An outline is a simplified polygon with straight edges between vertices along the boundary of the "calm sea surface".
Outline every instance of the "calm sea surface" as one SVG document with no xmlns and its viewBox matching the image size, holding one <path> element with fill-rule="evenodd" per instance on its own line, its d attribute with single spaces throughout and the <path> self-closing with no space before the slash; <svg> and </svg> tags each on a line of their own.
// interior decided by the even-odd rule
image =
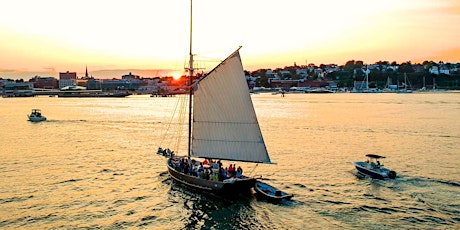
<svg viewBox="0 0 460 230">
<path fill-rule="evenodd" d="M 293 200 L 279 204 L 268 203 L 251 197 L 242 197 L 236 201 L 194 191 L 173 182 L 168 176 L 164 159 L 155 154 L 169 123 L 176 98 L 151 98 L 147 96 L 132 96 L 125 98 L 68 98 L 46 97 L 22 98 L 0 98 L 0 229 L 26 228 L 31 229 L 109 229 L 132 228 L 157 229 L 403 229 L 460 229 L 460 93 L 415 94 L 289 94 L 283 98 L 279 95 L 257 94 L 252 97 L 267 147 L 274 165 L 241 164 L 246 174 L 259 175 L 268 183 L 294 195 Z M 382 181 L 356 177 L 352 162 L 365 159 L 367 152 L 388 156 L 384 164 L 399 174 L 395 181 Z M 26 116 L 32 108 L 40 108 L 49 121 L 39 123 L 29 123 Z"/>
</svg>

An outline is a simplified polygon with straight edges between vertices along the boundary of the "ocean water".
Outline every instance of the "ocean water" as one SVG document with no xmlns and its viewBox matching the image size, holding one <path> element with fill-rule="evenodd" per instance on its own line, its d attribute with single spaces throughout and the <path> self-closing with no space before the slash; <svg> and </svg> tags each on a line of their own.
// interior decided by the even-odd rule
<svg viewBox="0 0 460 230">
<path fill-rule="evenodd" d="M 125 98 L 68 98 L 46 97 L 22 98 L 0 98 L 0 228 L 7 229 L 227 229 L 460 229 L 460 93 L 414 94 L 288 94 L 283 99 L 280 95 L 256 94 L 252 97 L 271 160 L 277 164 L 268 165 L 240 164 L 248 175 L 261 176 L 264 181 L 294 195 L 292 201 L 273 204 L 248 196 L 233 200 L 192 190 L 172 181 L 168 176 L 164 159 L 155 154 L 158 146 L 169 144 L 161 137 L 172 134 L 168 128 L 177 98 L 151 98 L 147 96 L 132 96 Z M 365 160 L 367 152 L 387 156 L 383 164 L 398 173 L 397 179 L 383 181 L 357 177 L 352 161 Z M 40 108 L 48 120 L 40 123 L 29 123 L 26 116 L 32 108 Z"/>
</svg>

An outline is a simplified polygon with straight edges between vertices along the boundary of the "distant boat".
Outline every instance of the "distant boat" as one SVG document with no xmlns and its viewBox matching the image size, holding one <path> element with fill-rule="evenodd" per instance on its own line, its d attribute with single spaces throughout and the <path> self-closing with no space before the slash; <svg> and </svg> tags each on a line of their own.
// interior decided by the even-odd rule
<svg viewBox="0 0 460 230">
<path fill-rule="evenodd" d="M 397 93 L 411 93 L 414 91 L 412 91 L 410 83 L 407 77 L 406 73 L 404 73 L 404 85 L 402 89 L 398 89 Z M 406 87 L 408 86 L 411 88 Z"/>
<path fill-rule="evenodd" d="M 395 179 L 396 177 L 396 172 L 388 169 L 384 167 L 384 166 L 379 160 L 384 158 L 386 157 L 374 154 L 367 154 L 368 160 L 364 162 L 354 162 L 354 164 L 359 173 L 361 173 L 369 176 L 375 179 L 384 179 L 388 178 L 391 179 Z"/>
<path fill-rule="evenodd" d="M 118 90 L 114 92 L 104 92 L 101 90 L 89 90 L 84 87 L 79 86 L 75 85 L 71 85 L 61 88 L 61 89 L 57 94 L 58 97 L 126 97 L 132 94 L 127 91 L 124 91 Z"/>
<path fill-rule="evenodd" d="M 41 114 L 41 110 L 39 109 L 32 109 L 32 111 L 30 115 L 28 115 L 28 117 L 29 121 L 33 122 L 37 122 L 46 121 L 46 117 Z"/>
<path fill-rule="evenodd" d="M 283 200 L 290 200 L 293 196 L 292 194 L 288 194 L 266 183 L 259 181 L 257 181 L 254 187 L 254 189 L 259 196 L 270 201 L 275 202 L 279 202 Z"/>
<path fill-rule="evenodd" d="M 330 93 L 334 93 L 334 91 L 328 89 L 320 88 L 317 88 L 313 89 L 305 90 L 305 93 L 319 94 Z"/>
<path fill-rule="evenodd" d="M 187 156 L 181 157 L 172 154 L 167 161 L 167 166 L 170 177 L 176 181 L 188 186 L 199 190 L 215 192 L 220 194 L 231 195 L 242 193 L 249 193 L 256 182 L 256 178 L 246 176 L 241 172 L 232 172 L 228 168 L 228 173 L 224 173 L 224 167 L 220 164 L 222 160 L 258 163 L 271 163 L 257 119 L 251 98 L 238 49 L 205 76 L 193 83 L 193 57 L 190 39 L 189 69 L 188 116 L 188 147 Z M 213 159 L 214 163 L 204 163 L 190 157 L 198 158 Z M 180 139 L 181 134 L 175 138 Z"/>
<path fill-rule="evenodd" d="M 387 77 L 387 81 L 385 86 L 381 92 L 384 93 L 395 93 L 397 91 L 398 87 L 398 85 L 391 84 L 391 80 L 390 77 Z"/>
<path fill-rule="evenodd" d="M 130 95 L 131 95 L 131 93 L 125 92 L 113 92 L 115 93 L 96 91 L 62 91 L 64 92 L 58 94 L 58 97 L 126 97 Z"/>
<path fill-rule="evenodd" d="M 366 66 L 366 70 L 364 71 L 365 75 L 365 77 L 361 83 L 359 83 L 356 81 L 354 82 L 354 86 L 351 92 L 352 93 L 378 93 L 382 92 L 378 89 L 376 88 L 369 88 L 369 75 L 370 71 Z"/>
</svg>

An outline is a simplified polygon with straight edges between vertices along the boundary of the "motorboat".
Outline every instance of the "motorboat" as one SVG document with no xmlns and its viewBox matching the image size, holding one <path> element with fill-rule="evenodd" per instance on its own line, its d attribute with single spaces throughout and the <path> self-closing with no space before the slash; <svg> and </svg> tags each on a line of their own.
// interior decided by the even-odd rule
<svg viewBox="0 0 460 230">
<path fill-rule="evenodd" d="M 28 115 L 28 117 L 29 121 L 33 122 L 37 122 L 46 121 L 46 117 L 41 114 L 41 110 L 39 109 L 32 109 L 32 111 L 30 115 Z"/>
<path fill-rule="evenodd" d="M 386 157 L 374 154 L 367 154 L 368 160 L 363 162 L 354 162 L 354 164 L 359 173 L 370 176 L 371 177 L 375 179 L 395 179 L 396 177 L 396 172 L 388 169 L 384 167 L 384 166 L 380 161 L 380 160 L 385 158 Z"/>
<path fill-rule="evenodd" d="M 268 184 L 258 180 L 255 184 L 254 189 L 256 193 L 258 196 L 273 202 L 279 202 L 283 200 L 289 200 L 294 196 L 291 194 L 289 194 L 278 189 Z"/>
</svg>

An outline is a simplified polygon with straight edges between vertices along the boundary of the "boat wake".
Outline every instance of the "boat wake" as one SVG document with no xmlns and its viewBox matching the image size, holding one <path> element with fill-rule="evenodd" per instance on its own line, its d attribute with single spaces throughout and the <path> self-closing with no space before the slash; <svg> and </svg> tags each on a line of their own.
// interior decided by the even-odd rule
<svg viewBox="0 0 460 230">
<path fill-rule="evenodd" d="M 423 177 L 414 177 L 403 175 L 398 175 L 398 177 L 394 179 L 386 179 L 384 180 L 374 179 L 369 176 L 353 170 L 348 171 L 353 175 L 360 179 L 369 179 L 376 183 L 379 183 L 388 185 L 389 184 L 385 182 L 393 182 L 391 187 L 399 183 L 403 183 L 411 185 L 420 186 L 422 187 L 430 185 L 439 184 L 451 186 L 456 188 L 460 186 L 460 182 L 453 181 L 449 180 L 444 180 L 435 178 Z"/>
<path fill-rule="evenodd" d="M 460 187 L 460 182 L 452 181 L 448 180 L 444 180 L 435 178 L 423 177 L 406 177 L 404 178 L 406 182 L 416 185 L 423 185 L 436 183 L 455 187 Z"/>
<path fill-rule="evenodd" d="M 84 122 L 88 122 L 88 120 L 82 119 L 78 120 L 47 120 L 47 122 L 66 123 L 71 123 Z"/>
</svg>

